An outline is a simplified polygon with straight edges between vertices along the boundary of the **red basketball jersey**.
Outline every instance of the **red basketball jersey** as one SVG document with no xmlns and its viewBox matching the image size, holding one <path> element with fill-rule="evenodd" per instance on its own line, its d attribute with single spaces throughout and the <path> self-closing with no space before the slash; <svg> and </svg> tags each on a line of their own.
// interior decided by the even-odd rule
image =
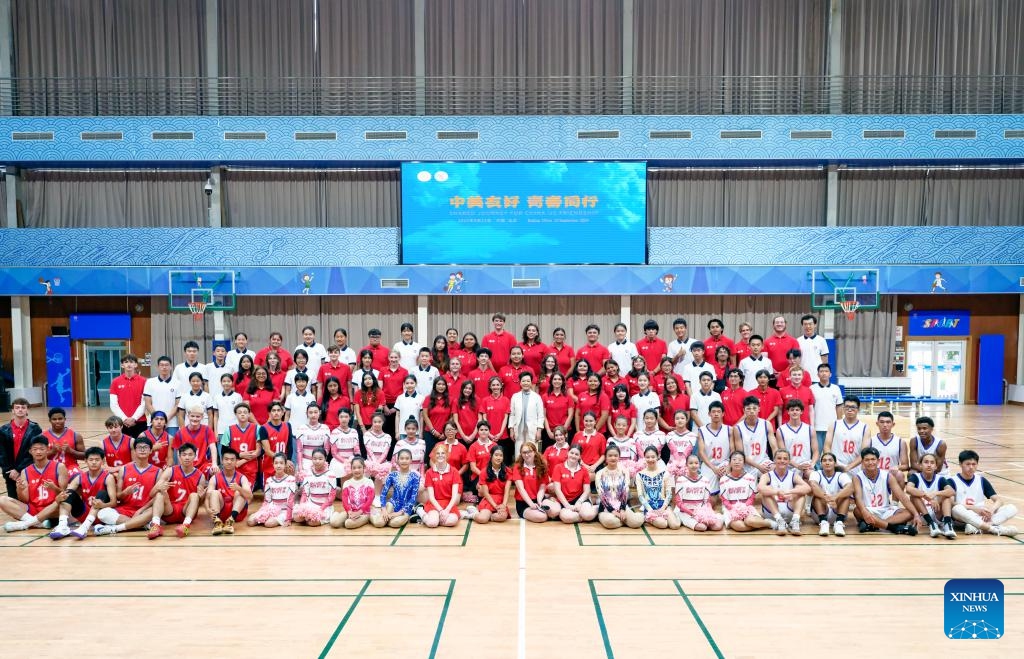
<svg viewBox="0 0 1024 659">
<path fill-rule="evenodd" d="M 60 435 L 54 435 L 51 430 L 47 430 L 43 431 L 42 435 L 47 438 L 50 449 L 63 445 L 69 448 L 74 448 L 75 444 L 74 438 L 76 433 L 70 428 L 65 428 L 64 432 Z M 69 472 L 73 471 L 77 471 L 79 467 L 77 459 L 72 456 L 70 452 L 64 452 L 62 461 Z"/>
<path fill-rule="evenodd" d="M 121 436 L 120 442 L 115 443 L 109 435 L 102 440 L 102 447 L 105 453 L 106 463 L 108 467 L 117 468 L 132 462 L 131 451 L 131 438 L 124 435 Z"/>
<path fill-rule="evenodd" d="M 140 471 L 134 462 L 124 466 L 122 475 L 123 487 L 126 490 L 133 485 L 137 484 L 141 486 L 131 494 L 127 500 L 117 506 L 118 513 L 130 518 L 149 502 L 151 498 L 152 491 L 156 484 L 161 470 L 152 464 Z"/>
<path fill-rule="evenodd" d="M 58 485 L 58 462 L 50 459 L 40 471 L 34 464 L 29 465 L 23 472 L 28 488 L 28 511 L 30 515 L 35 515 L 53 502 L 57 493 L 45 486 L 45 481 L 51 481 Z"/>
<path fill-rule="evenodd" d="M 208 425 L 200 425 L 197 431 L 192 431 L 187 425 L 180 428 L 173 440 L 173 447 L 175 451 L 179 450 L 184 443 L 192 443 L 196 448 L 196 457 L 194 465 L 196 469 L 205 473 L 210 463 L 210 446 L 216 445 L 216 435 Z"/>
<path fill-rule="evenodd" d="M 252 451 L 258 449 L 257 432 L 258 425 L 251 423 L 244 430 L 236 424 L 229 427 L 230 446 L 240 453 Z M 244 475 L 249 480 L 250 484 L 254 484 L 258 470 L 259 464 L 257 460 L 252 460 L 238 467 L 238 472 Z"/>
</svg>

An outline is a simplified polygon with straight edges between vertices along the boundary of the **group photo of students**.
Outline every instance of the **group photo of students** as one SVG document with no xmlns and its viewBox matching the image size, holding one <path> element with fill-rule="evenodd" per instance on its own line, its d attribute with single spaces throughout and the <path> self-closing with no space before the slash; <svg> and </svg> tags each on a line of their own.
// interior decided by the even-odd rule
<svg viewBox="0 0 1024 659">
<path fill-rule="evenodd" d="M 602 342 L 602 328 L 591 323 L 575 348 L 560 326 L 545 334 L 531 321 L 515 335 L 498 312 L 485 335 L 450 328 L 426 346 L 416 342 L 414 325 L 403 322 L 390 349 L 378 328 L 369 330 L 365 347 L 354 350 L 345 329 L 336 329 L 326 347 L 312 325 L 303 328 L 295 349 L 287 349 L 283 334 L 272 331 L 265 346 L 253 351 L 246 332 L 236 332 L 230 348 L 216 343 L 211 363 L 199 363 L 200 343 L 186 341 L 179 361 L 167 354 L 156 359 L 153 377 L 140 376 L 137 357 L 122 355 L 122 374 L 111 383 L 106 435 L 94 445 L 68 425 L 68 411 L 52 407 L 41 424 L 31 419 L 28 400 L 14 399 L 11 420 L 0 427 L 0 461 L 7 491 L 0 499 L 6 533 L 43 527 L 54 541 L 139 531 L 154 541 L 167 533 L 185 539 L 204 515 L 216 536 L 235 534 L 236 525 L 400 528 L 407 523 L 452 527 L 467 519 L 483 525 L 518 518 L 531 522 L 596 523 L 607 529 L 650 527 L 697 532 L 766 530 L 779 535 L 801 535 L 806 522 L 821 536 L 844 537 L 850 529 L 955 540 L 957 532 L 1014 536 L 1016 511 L 978 471 L 979 455 L 969 447 L 952 454 L 929 416 L 915 418 L 913 438 L 898 437 L 893 414 L 885 410 L 869 421 L 860 416 L 860 401 L 833 383 L 828 348 L 813 314 L 803 315 L 798 336 L 790 335 L 785 316 L 776 316 L 763 334 L 741 322 L 733 340 L 720 319 L 709 320 L 705 339 L 693 338 L 685 318 L 674 319 L 667 342 L 657 321 L 647 320 L 635 342 L 623 322 L 612 327 L 613 340 Z"/>
</svg>

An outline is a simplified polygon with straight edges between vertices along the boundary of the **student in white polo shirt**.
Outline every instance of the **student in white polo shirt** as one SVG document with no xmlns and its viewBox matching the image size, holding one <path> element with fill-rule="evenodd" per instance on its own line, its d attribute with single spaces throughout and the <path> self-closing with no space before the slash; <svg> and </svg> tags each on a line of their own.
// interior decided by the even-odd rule
<svg viewBox="0 0 1024 659">
<path fill-rule="evenodd" d="M 303 343 L 295 347 L 293 353 L 301 349 L 305 351 L 310 365 L 317 367 L 328 360 L 328 356 L 326 348 L 323 344 L 316 341 L 316 330 L 311 326 L 307 324 L 302 330 Z M 313 381 L 316 380 L 314 375 Z"/>
<path fill-rule="evenodd" d="M 738 367 L 743 373 L 744 379 L 743 384 L 743 388 L 749 391 L 753 390 L 758 386 L 756 376 L 757 372 L 765 370 L 771 375 L 775 373 L 771 361 L 763 351 L 764 340 L 762 336 L 755 334 L 750 337 L 748 344 L 751 354 L 741 360 Z"/>
<path fill-rule="evenodd" d="M 234 337 L 234 347 L 226 354 L 226 361 L 232 374 L 237 373 L 239 361 L 243 355 L 248 355 L 250 358 L 255 359 L 255 352 L 248 348 L 248 338 L 246 332 L 237 332 Z"/>
<path fill-rule="evenodd" d="M 688 337 L 688 330 L 687 321 L 683 318 L 679 317 L 674 320 L 672 324 L 672 328 L 675 335 L 675 339 L 667 343 L 667 356 L 673 360 L 673 371 L 678 375 L 683 376 L 686 363 L 690 360 L 691 354 L 690 349 L 695 340 Z"/>
<path fill-rule="evenodd" d="M 192 373 L 197 372 L 201 373 L 205 380 L 206 372 L 205 365 L 199 363 L 199 346 L 197 342 L 190 340 L 183 345 L 184 361 L 175 366 L 171 377 L 175 382 L 177 392 L 181 393 L 189 389 L 189 379 Z M 174 409 L 168 416 L 169 420 L 177 413 Z"/>
<path fill-rule="evenodd" d="M 829 351 L 825 339 L 817 333 L 818 319 L 813 315 L 808 314 L 801 317 L 803 333 L 797 340 L 801 353 L 801 366 L 807 373 L 814 374 L 819 364 L 827 363 Z"/>
<path fill-rule="evenodd" d="M 713 379 L 715 372 L 714 366 L 705 360 L 705 344 L 701 341 L 694 341 L 691 346 L 691 351 L 692 359 L 686 362 L 683 373 L 683 376 L 687 390 L 686 393 L 692 397 L 700 390 L 700 377 L 702 373 L 706 371 L 711 372 Z"/>
<path fill-rule="evenodd" d="M 627 373 L 631 368 L 633 358 L 640 355 L 634 343 L 628 340 L 628 329 L 625 324 L 619 322 L 614 328 L 615 340 L 607 346 L 612 359 L 618 364 L 621 373 Z"/>
<path fill-rule="evenodd" d="M 831 366 L 827 363 L 818 364 L 817 371 L 818 381 L 812 384 L 810 388 L 814 399 L 814 426 L 819 450 L 818 454 L 822 455 L 824 451 L 825 440 L 829 430 L 842 415 L 843 396 L 839 387 L 830 382 L 831 374 Z"/>
<path fill-rule="evenodd" d="M 157 376 L 147 379 L 143 392 L 143 397 L 146 413 L 151 422 L 152 416 L 156 411 L 164 412 L 168 421 L 167 432 L 174 436 L 178 431 L 177 409 L 180 393 L 172 376 L 172 363 L 171 358 L 165 355 L 160 357 L 157 361 Z"/>
<path fill-rule="evenodd" d="M 401 367 L 412 373 L 417 367 L 419 355 L 422 346 L 414 340 L 414 326 L 408 322 L 403 322 L 400 328 L 401 340 L 394 344 L 393 349 L 399 353 Z"/>
<path fill-rule="evenodd" d="M 435 380 L 441 376 L 439 371 L 431 362 L 431 356 L 430 349 L 425 347 L 420 349 L 418 356 L 417 366 L 408 372 L 415 378 L 417 382 L 416 391 L 424 398 L 429 397 L 433 389 L 433 384 Z M 491 352 L 487 350 L 488 357 Z"/>
<path fill-rule="evenodd" d="M 336 344 L 339 348 L 340 352 L 339 358 L 341 362 L 347 364 L 352 368 L 357 362 L 357 354 L 353 348 L 348 344 L 348 333 L 346 328 L 339 328 L 334 331 L 333 337 Z"/>
<path fill-rule="evenodd" d="M 227 350 L 223 345 L 219 344 L 213 349 L 213 361 L 205 365 L 204 378 L 206 386 L 206 390 L 213 394 L 220 390 L 219 384 L 221 376 L 225 374 L 233 374 L 234 372 L 227 360 Z"/>
<path fill-rule="evenodd" d="M 713 369 L 706 370 L 699 375 L 700 388 L 691 398 L 691 408 L 694 412 L 693 417 L 696 426 L 701 427 L 709 423 L 711 419 L 710 414 L 710 407 L 712 403 L 717 402 L 721 405 L 721 398 L 719 394 L 713 390 L 714 381 L 715 379 Z"/>
</svg>

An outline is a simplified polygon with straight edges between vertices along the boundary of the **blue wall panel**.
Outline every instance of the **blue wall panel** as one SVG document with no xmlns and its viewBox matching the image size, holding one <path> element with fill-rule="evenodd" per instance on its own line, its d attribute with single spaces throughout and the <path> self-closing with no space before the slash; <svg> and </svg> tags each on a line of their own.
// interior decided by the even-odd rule
<svg viewBox="0 0 1024 659">
<path fill-rule="evenodd" d="M 977 405 L 1003 405 L 1003 390 L 1005 339 L 1004 335 L 981 335 L 979 344 Z"/>
</svg>

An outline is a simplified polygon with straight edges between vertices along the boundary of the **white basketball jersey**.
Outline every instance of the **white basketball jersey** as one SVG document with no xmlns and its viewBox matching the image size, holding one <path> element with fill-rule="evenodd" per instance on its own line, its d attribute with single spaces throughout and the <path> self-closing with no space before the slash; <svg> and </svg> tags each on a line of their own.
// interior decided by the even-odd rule
<svg viewBox="0 0 1024 659">
<path fill-rule="evenodd" d="M 708 499 L 710 492 L 710 486 L 706 478 L 698 476 L 697 480 L 692 480 L 685 475 L 676 480 L 675 489 L 679 505 L 697 505 L 705 503 Z"/>
<path fill-rule="evenodd" d="M 785 449 L 789 451 L 792 462 L 797 463 L 801 463 L 809 461 L 812 455 L 811 446 L 811 430 L 809 424 L 801 423 L 800 427 L 794 430 L 787 422 L 779 427 L 781 432 Z"/>
<path fill-rule="evenodd" d="M 781 490 L 792 490 L 794 487 L 793 475 L 794 477 L 795 470 L 789 467 L 783 476 L 779 476 L 776 470 L 772 470 L 767 473 L 769 477 L 769 486 L 774 489 Z"/>
<path fill-rule="evenodd" d="M 722 466 L 728 463 L 730 449 L 729 442 L 730 434 L 729 427 L 723 424 L 717 433 L 711 430 L 708 425 L 698 428 L 699 437 L 703 440 L 706 454 L 711 463 L 716 466 Z"/>
<path fill-rule="evenodd" d="M 833 438 L 831 449 L 836 456 L 837 464 L 844 467 L 850 464 L 859 456 L 866 427 L 865 422 L 858 420 L 852 425 L 847 425 L 845 419 L 838 419 L 833 426 Z"/>
<path fill-rule="evenodd" d="M 962 479 L 961 474 L 954 474 L 953 481 L 956 490 L 955 499 L 955 503 L 967 506 L 973 506 L 985 501 L 985 497 L 982 484 L 982 477 L 976 473 L 970 484 Z"/>
<path fill-rule="evenodd" d="M 812 471 L 810 475 L 810 480 L 815 483 L 828 495 L 834 497 L 837 493 L 851 482 L 850 476 L 842 472 L 835 472 L 831 478 L 825 476 L 823 472 L 817 471 Z"/>
<path fill-rule="evenodd" d="M 763 419 L 758 418 L 753 428 L 747 426 L 745 419 L 740 420 L 737 426 L 743 445 L 743 450 L 746 456 L 753 459 L 759 463 L 769 462 L 768 454 L 769 442 L 767 422 Z"/>
<path fill-rule="evenodd" d="M 754 496 L 757 490 L 757 483 L 755 477 L 751 474 L 745 473 L 737 479 L 730 474 L 723 475 L 720 479 L 720 495 L 723 501 L 727 504 L 732 504 L 741 502 L 745 503 L 752 504 Z"/>
<path fill-rule="evenodd" d="M 924 446 L 919 436 L 915 435 L 912 441 L 916 444 L 916 448 L 919 461 L 925 454 L 930 454 L 935 455 L 938 461 L 937 450 L 943 441 L 933 436 L 931 445 L 927 447 Z M 948 465 L 944 460 L 938 467 L 938 474 L 944 474 L 948 473 Z"/>
<path fill-rule="evenodd" d="M 940 483 L 943 479 L 943 477 L 937 473 L 933 475 L 932 481 L 927 481 L 922 473 L 918 473 L 910 475 L 911 480 L 916 482 L 917 488 L 928 494 L 934 494 L 940 491 Z"/>
<path fill-rule="evenodd" d="M 880 508 L 890 505 L 890 493 L 888 479 L 888 471 L 880 469 L 875 479 L 868 478 L 863 471 L 855 475 L 860 479 L 865 504 L 870 508 Z"/>
<path fill-rule="evenodd" d="M 900 462 L 900 454 L 902 443 L 901 438 L 895 434 L 891 436 L 888 442 L 884 442 L 877 434 L 872 437 L 870 445 L 879 451 L 879 469 L 883 470 L 898 469 Z"/>
</svg>

